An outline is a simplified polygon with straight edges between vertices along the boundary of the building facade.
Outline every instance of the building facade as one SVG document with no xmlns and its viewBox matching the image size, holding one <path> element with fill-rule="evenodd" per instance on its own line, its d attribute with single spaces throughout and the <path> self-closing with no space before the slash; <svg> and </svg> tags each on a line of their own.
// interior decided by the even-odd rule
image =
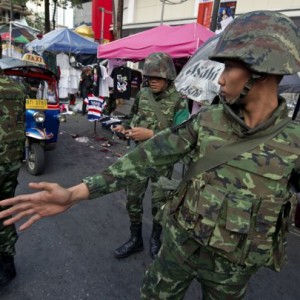
<svg viewBox="0 0 300 300">
<path fill-rule="evenodd" d="M 185 1 L 181 0 L 176 0 L 163 2 L 159 0 L 124 0 L 123 23 L 123 37 L 133 33 L 160 25 L 160 24 L 171 25 L 177 25 L 195 22 L 197 18 L 199 4 L 202 0 L 189 0 Z M 297 25 L 300 26 L 300 0 L 263 0 L 236 0 L 236 16 L 255 10 L 271 10 L 281 12 L 292 18 Z M 176 3 L 178 4 L 167 4 L 168 2 Z"/>
<path fill-rule="evenodd" d="M 177 25 L 191 23 L 197 21 L 198 7 L 201 0 L 172 0 L 168 1 L 154 0 L 124 0 L 123 13 L 122 35 L 123 37 L 145 30 L 158 26 L 162 24 L 167 25 Z M 300 0 L 263 0 L 237 0 L 235 14 L 238 15 L 251 11 L 258 10 L 271 10 L 281 12 L 292 18 L 297 25 L 300 26 Z M 92 25 L 92 1 L 83 1 L 83 9 L 78 9 L 74 8 L 74 27 L 84 24 Z M 118 1 L 114 0 L 114 7 L 116 11 Z M 112 30 L 112 23 L 109 28 Z"/>
<path fill-rule="evenodd" d="M 23 19 L 26 16 L 30 15 L 30 12 L 27 10 L 25 5 L 21 5 L 13 4 L 11 0 L 4 0 L 0 1 L 0 24 L 4 24 L 7 23 L 12 20 L 19 20 Z M 12 17 L 11 15 L 12 12 Z"/>
</svg>

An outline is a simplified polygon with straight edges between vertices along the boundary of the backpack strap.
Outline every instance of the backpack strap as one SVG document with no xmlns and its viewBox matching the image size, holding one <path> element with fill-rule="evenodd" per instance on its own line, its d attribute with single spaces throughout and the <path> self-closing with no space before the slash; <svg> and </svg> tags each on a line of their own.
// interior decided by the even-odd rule
<svg viewBox="0 0 300 300">
<path fill-rule="evenodd" d="M 158 120 L 162 125 L 160 129 L 162 129 L 161 130 L 166 128 L 170 126 L 169 125 L 166 116 L 162 113 L 161 109 L 158 104 L 155 100 L 151 91 L 148 88 L 147 94 L 148 92 L 148 97 L 149 103 L 157 116 Z"/>
</svg>

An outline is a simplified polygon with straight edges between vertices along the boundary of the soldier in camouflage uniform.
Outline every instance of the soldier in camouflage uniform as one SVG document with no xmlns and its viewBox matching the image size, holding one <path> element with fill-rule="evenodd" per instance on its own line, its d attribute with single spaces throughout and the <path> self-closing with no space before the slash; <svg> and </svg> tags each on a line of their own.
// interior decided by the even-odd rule
<svg viewBox="0 0 300 300">
<path fill-rule="evenodd" d="M 143 75 L 148 83 L 148 87 L 143 87 L 137 95 L 131 110 L 130 115 L 131 121 L 127 124 L 117 126 L 114 130 L 123 133 L 138 144 L 152 137 L 156 133 L 168 127 L 179 124 L 186 120 L 188 116 L 187 102 L 175 89 L 173 82 L 176 76 L 176 72 L 174 64 L 171 57 L 164 53 L 153 53 L 146 58 L 143 69 Z M 160 234 L 161 236 L 162 227 L 157 219 L 157 213 L 165 201 L 165 197 L 161 197 L 156 191 L 155 183 L 160 175 L 170 177 L 172 173 L 172 166 L 159 174 L 134 183 L 126 187 L 127 201 L 126 205 L 130 220 L 130 229 L 131 235 L 128 241 L 115 250 L 114 254 L 116 258 L 124 258 L 138 251 L 143 250 L 142 228 L 143 200 L 150 178 L 152 183 L 152 207 L 153 223 L 152 232 L 150 240 L 150 255 L 154 258 L 157 254 L 161 245 Z"/>
<path fill-rule="evenodd" d="M 13 196 L 17 185 L 17 179 L 22 160 L 25 141 L 25 124 L 24 119 L 25 113 L 24 98 L 25 96 L 22 89 L 8 78 L 0 74 L 0 162 L 0 199 L 2 200 Z M 17 235 L 14 224 L 6 227 L 0 221 L 0 288 L 11 281 L 16 276 L 16 272 L 14 264 L 15 246 L 17 239 Z M 0 207 L 0 212 L 6 208 Z"/>
<path fill-rule="evenodd" d="M 279 272 L 286 260 L 285 246 L 289 220 L 293 215 L 295 198 L 289 183 L 293 173 L 300 170 L 300 126 L 295 122 L 291 121 L 273 135 L 251 148 L 206 171 L 196 175 L 186 183 L 184 194 L 175 194 L 170 203 L 165 225 L 163 243 L 160 251 L 146 273 L 141 291 L 143 299 L 182 299 L 192 280 L 197 279 L 202 285 L 203 299 L 244 299 L 247 284 L 251 277 L 260 267 L 267 266 Z M 80 200 L 95 198 L 122 188 L 134 180 L 141 180 L 164 170 L 186 156 L 191 156 L 191 166 L 201 157 L 205 158 L 224 145 L 243 140 L 254 141 L 263 136 L 287 119 L 288 113 L 285 100 L 277 95 L 278 84 L 283 75 L 300 72 L 300 31 L 289 18 L 277 12 L 255 11 L 235 18 L 225 29 L 211 58 L 225 63 L 225 68 L 219 79 L 221 87 L 221 104 L 206 107 L 183 124 L 163 131 L 141 145 L 99 174 L 83 179 L 82 183 L 67 189 L 51 183 L 30 183 L 31 188 L 43 190 L 35 194 L 19 196 L 11 200 L 2 200 L 1 205 L 14 205 L 14 207 L 0 214 L 0 218 L 12 213 L 18 214 L 4 224 L 10 224 L 19 220 L 25 215 L 31 217 L 20 228 L 25 229 L 43 217 L 63 212 Z"/>
</svg>

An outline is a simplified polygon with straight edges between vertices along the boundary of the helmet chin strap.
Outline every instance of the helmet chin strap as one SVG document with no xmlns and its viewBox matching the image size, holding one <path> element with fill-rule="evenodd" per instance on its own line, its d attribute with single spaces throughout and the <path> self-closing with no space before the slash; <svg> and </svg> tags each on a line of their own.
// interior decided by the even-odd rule
<svg viewBox="0 0 300 300">
<path fill-rule="evenodd" d="M 243 104 L 244 99 L 248 94 L 249 92 L 252 88 L 256 82 L 256 81 L 262 77 L 264 77 L 260 74 L 254 73 L 252 73 L 250 78 L 246 83 L 242 91 L 239 96 L 238 96 L 230 101 L 230 105 L 234 104 L 235 105 L 239 105 Z M 224 97 L 220 96 L 223 100 L 224 100 Z M 226 103 L 226 100 L 225 101 Z"/>
</svg>

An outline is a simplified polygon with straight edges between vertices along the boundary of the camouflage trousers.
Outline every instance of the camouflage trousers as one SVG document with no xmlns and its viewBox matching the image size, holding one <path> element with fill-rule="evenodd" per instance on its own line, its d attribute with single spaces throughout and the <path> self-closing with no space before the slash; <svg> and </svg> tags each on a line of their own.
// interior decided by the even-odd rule
<svg viewBox="0 0 300 300">
<path fill-rule="evenodd" d="M 0 200 L 6 199 L 14 196 L 15 190 L 18 182 L 17 181 L 20 166 L 20 162 L 14 162 L 10 163 L 7 163 L 3 165 L 0 165 Z M 14 225 L 7 226 L 3 226 L 2 220 L 0 222 L 0 252 L 4 252 L 10 255 L 15 255 L 15 244 L 18 238 L 15 227 Z M 4 209 L 0 207 L 0 211 Z"/>
<path fill-rule="evenodd" d="M 143 201 L 148 185 L 150 181 L 150 178 L 148 178 L 143 181 L 139 181 L 132 184 L 125 189 L 127 196 L 127 202 L 126 206 L 129 216 L 131 223 L 142 223 L 143 207 Z M 153 178 L 152 176 L 151 181 L 152 203 L 152 216 L 156 219 L 157 212 L 160 210 L 161 206 L 165 203 L 166 199 L 165 194 L 158 190 L 156 183 L 159 177 L 160 176 Z M 172 169 L 170 169 L 165 172 L 159 175 L 170 178 L 172 173 Z"/>
<path fill-rule="evenodd" d="M 195 279 L 202 284 L 202 300 L 224 300 L 243 299 L 245 295 L 247 284 L 251 277 L 257 270 L 257 268 L 246 268 L 235 264 L 223 257 L 210 251 L 205 246 L 200 246 L 197 242 L 190 238 L 186 231 L 178 225 L 175 220 L 168 219 L 164 229 L 163 244 L 157 258 L 151 264 L 145 274 L 141 291 L 141 299 L 146 300 L 168 299 L 173 300 L 184 299 L 184 295 L 191 283 Z"/>
</svg>

